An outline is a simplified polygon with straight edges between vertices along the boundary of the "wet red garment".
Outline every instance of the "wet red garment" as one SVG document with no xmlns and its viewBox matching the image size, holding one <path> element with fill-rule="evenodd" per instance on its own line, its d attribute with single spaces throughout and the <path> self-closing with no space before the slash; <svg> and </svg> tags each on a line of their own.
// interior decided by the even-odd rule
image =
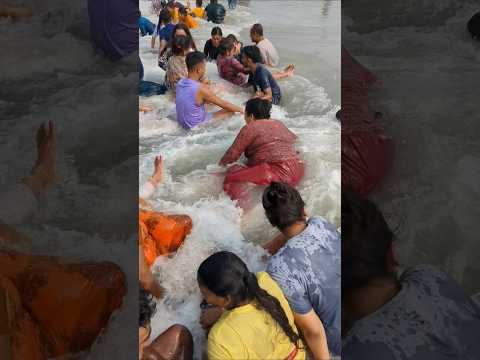
<svg viewBox="0 0 480 360">
<path fill-rule="evenodd" d="M 341 139 L 341 154 L 342 186 L 346 187 L 365 195 L 372 191 L 385 177 L 392 165 L 394 152 L 394 144 L 392 139 L 387 136 L 381 123 L 375 117 L 375 113 L 369 108 L 368 95 L 369 91 L 372 87 L 381 85 L 378 79 L 367 69 L 360 64 L 342 46 L 342 94 L 341 124 L 342 128 Z"/>
<path fill-rule="evenodd" d="M 248 160 L 248 166 L 258 165 L 264 163 L 280 163 L 288 159 L 298 159 L 298 154 L 295 148 L 295 144 L 297 136 L 290 131 L 283 123 L 277 120 L 270 119 L 266 120 L 258 120 L 251 122 L 243 127 L 240 131 L 231 147 L 227 151 L 220 161 L 220 165 L 227 165 L 238 160 L 243 152 Z"/>
<path fill-rule="evenodd" d="M 237 161 L 243 152 L 248 160 L 248 166 L 235 165 L 230 168 L 225 177 L 223 187 L 225 192 L 234 200 L 239 200 L 239 205 L 243 208 L 249 207 L 251 186 L 261 185 L 266 186 L 273 181 L 284 182 L 292 186 L 298 185 L 304 174 L 304 165 L 300 159 L 295 148 L 296 135 L 286 128 L 279 120 L 257 120 L 243 127 L 233 144 L 226 153 L 220 163 L 224 165 Z"/>
</svg>

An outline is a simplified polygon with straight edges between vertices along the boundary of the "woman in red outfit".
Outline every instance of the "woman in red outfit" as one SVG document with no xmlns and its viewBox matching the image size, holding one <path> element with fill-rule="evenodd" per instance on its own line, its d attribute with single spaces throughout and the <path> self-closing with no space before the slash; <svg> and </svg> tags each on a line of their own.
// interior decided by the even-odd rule
<svg viewBox="0 0 480 360">
<path fill-rule="evenodd" d="M 241 129 L 234 142 L 224 155 L 220 161 L 220 165 L 224 166 L 236 162 L 244 152 L 248 161 L 246 166 L 237 164 L 230 167 L 225 177 L 223 187 L 225 192 L 234 200 L 239 200 L 239 205 L 243 208 L 248 207 L 249 193 L 252 184 L 267 186 L 273 181 L 286 183 L 294 187 L 302 180 L 304 173 L 304 166 L 295 147 L 297 136 L 290 131 L 283 123 L 277 120 L 270 119 L 271 105 L 269 101 L 257 98 L 253 98 L 246 103 L 245 114 L 246 125 Z"/>
</svg>

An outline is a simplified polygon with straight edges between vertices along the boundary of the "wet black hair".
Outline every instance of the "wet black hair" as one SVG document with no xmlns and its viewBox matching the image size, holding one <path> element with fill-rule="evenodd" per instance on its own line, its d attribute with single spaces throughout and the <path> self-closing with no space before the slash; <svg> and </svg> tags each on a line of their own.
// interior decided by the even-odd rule
<svg viewBox="0 0 480 360">
<path fill-rule="evenodd" d="M 220 27 L 216 26 L 212 28 L 211 32 L 211 36 L 218 35 L 223 36 L 222 29 Z"/>
<path fill-rule="evenodd" d="M 249 115 L 253 115 L 254 119 L 270 119 L 271 113 L 272 103 L 268 100 L 258 98 L 254 98 L 247 101 L 245 108 L 245 114 Z"/>
<path fill-rule="evenodd" d="M 467 24 L 467 29 L 471 35 L 473 39 L 480 40 L 480 12 L 476 12 L 478 13 L 474 14 Z"/>
<path fill-rule="evenodd" d="M 190 72 L 194 67 L 201 63 L 205 61 L 205 56 L 203 52 L 198 51 L 194 51 L 187 54 L 185 61 L 186 61 L 187 68 Z"/>
<path fill-rule="evenodd" d="M 374 203 L 362 196 L 351 191 L 345 190 L 342 193 L 341 203 L 342 245 L 342 263 L 341 267 L 342 275 L 342 289 L 346 290 L 361 287 L 365 285 L 374 277 L 387 275 L 387 259 L 388 253 L 394 239 L 394 235 L 384 219 L 383 215 Z"/>
<path fill-rule="evenodd" d="M 190 47 L 190 39 L 186 36 L 181 35 L 179 36 L 174 36 L 172 42 L 171 48 L 174 55 L 181 55 L 183 56 L 186 50 L 187 51 Z"/>
<path fill-rule="evenodd" d="M 263 26 L 261 24 L 257 23 L 251 27 L 251 28 L 250 32 L 259 36 L 263 36 Z"/>
<path fill-rule="evenodd" d="M 196 50 L 197 50 L 197 48 L 194 40 L 191 34 L 190 30 L 186 24 L 182 22 L 180 22 L 175 25 L 173 30 L 172 33 L 172 37 L 170 41 L 172 41 L 175 34 L 178 29 L 181 29 L 186 33 L 190 40 L 190 44 L 193 49 Z"/>
<path fill-rule="evenodd" d="M 305 222 L 304 213 L 305 204 L 301 196 L 297 190 L 287 184 L 279 182 L 272 182 L 264 191 L 262 199 L 262 203 L 267 217 L 271 225 L 283 231 L 285 229 L 298 222 Z"/>
<path fill-rule="evenodd" d="M 203 0 L 196 0 L 196 7 L 202 7 L 203 5 Z"/>
<path fill-rule="evenodd" d="M 262 309 L 268 313 L 278 324 L 293 344 L 300 347 L 300 339 L 298 334 L 294 331 L 289 322 L 288 318 L 279 301 L 264 290 L 259 285 L 255 274 L 251 273 L 244 262 L 236 255 L 230 252 L 222 251 L 212 255 L 202 262 L 197 273 L 197 278 L 200 286 L 204 287 L 219 297 L 225 297 L 230 296 L 232 300 L 231 308 L 235 308 L 240 304 L 246 301 L 256 300 L 258 308 Z"/>
<path fill-rule="evenodd" d="M 219 54 L 224 56 L 227 52 L 231 51 L 234 47 L 234 43 L 231 39 L 225 38 L 223 38 L 220 43 L 219 48 Z"/>
<path fill-rule="evenodd" d="M 170 13 L 168 9 L 164 8 L 165 9 L 162 9 L 159 15 L 159 24 L 167 24 L 171 22 L 171 18 L 172 18 Z"/>
<path fill-rule="evenodd" d="M 235 43 L 239 42 L 237 38 L 234 34 L 230 34 L 226 36 L 226 39 L 230 39 L 231 40 Z"/>
<path fill-rule="evenodd" d="M 156 310 L 156 305 L 153 299 L 152 295 L 142 288 L 140 288 L 139 297 L 139 327 L 149 328 L 151 319 L 154 314 Z"/>
<path fill-rule="evenodd" d="M 263 59 L 260 51 L 258 47 L 254 45 L 249 45 L 244 47 L 243 46 L 242 52 L 246 57 L 250 59 L 255 63 L 262 63 Z"/>
<path fill-rule="evenodd" d="M 188 12 L 186 7 L 183 6 L 179 8 L 179 14 L 183 16 L 184 16 L 188 15 Z"/>
</svg>

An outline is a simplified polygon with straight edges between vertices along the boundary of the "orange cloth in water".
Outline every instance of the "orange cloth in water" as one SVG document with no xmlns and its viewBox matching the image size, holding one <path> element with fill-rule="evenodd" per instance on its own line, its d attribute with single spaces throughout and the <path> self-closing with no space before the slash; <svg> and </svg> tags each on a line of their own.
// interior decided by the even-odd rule
<svg viewBox="0 0 480 360">
<path fill-rule="evenodd" d="M 186 236 L 190 234 L 192 227 L 192 221 L 190 217 L 186 215 L 168 215 L 158 212 L 143 210 L 139 210 L 139 217 L 140 243 L 142 246 L 148 266 L 152 265 L 157 257 L 163 255 L 167 255 L 177 251 L 184 241 Z"/>
<path fill-rule="evenodd" d="M 108 262 L 96 263 L 75 263 L 67 262 L 59 258 L 27 255 L 11 251 L 1 250 L 0 255 L 0 273 L 14 285 L 19 296 L 22 311 L 15 322 L 15 328 L 12 337 L 13 353 L 19 355 L 13 358 L 42 359 L 48 357 L 56 357 L 68 354 L 74 354 L 90 348 L 102 330 L 106 327 L 112 313 L 121 306 L 126 290 L 126 280 L 124 274 L 117 265 Z M 47 355 L 42 358 L 42 353 Z"/>
</svg>

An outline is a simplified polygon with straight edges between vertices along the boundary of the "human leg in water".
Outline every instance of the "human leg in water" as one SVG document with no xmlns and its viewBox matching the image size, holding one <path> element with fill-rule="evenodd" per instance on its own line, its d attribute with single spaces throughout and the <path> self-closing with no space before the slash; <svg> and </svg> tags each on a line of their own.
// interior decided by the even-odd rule
<svg viewBox="0 0 480 360">
<path fill-rule="evenodd" d="M 36 134 L 37 152 L 37 159 L 31 172 L 31 175 L 24 179 L 23 181 L 32 191 L 37 197 L 42 195 L 48 187 L 54 184 L 55 180 L 55 167 L 56 145 L 56 138 L 54 124 L 51 122 L 41 125 Z"/>
<path fill-rule="evenodd" d="M 0 218 L 1 222 L 12 225 L 22 224 L 33 216 L 37 210 L 38 202 L 45 194 L 47 189 L 54 184 L 55 180 L 56 137 L 53 123 L 49 122 L 40 126 L 36 134 L 37 152 L 37 158 L 31 171 L 30 175 L 23 179 L 22 182 L 6 189 L 0 193 Z"/>
</svg>

